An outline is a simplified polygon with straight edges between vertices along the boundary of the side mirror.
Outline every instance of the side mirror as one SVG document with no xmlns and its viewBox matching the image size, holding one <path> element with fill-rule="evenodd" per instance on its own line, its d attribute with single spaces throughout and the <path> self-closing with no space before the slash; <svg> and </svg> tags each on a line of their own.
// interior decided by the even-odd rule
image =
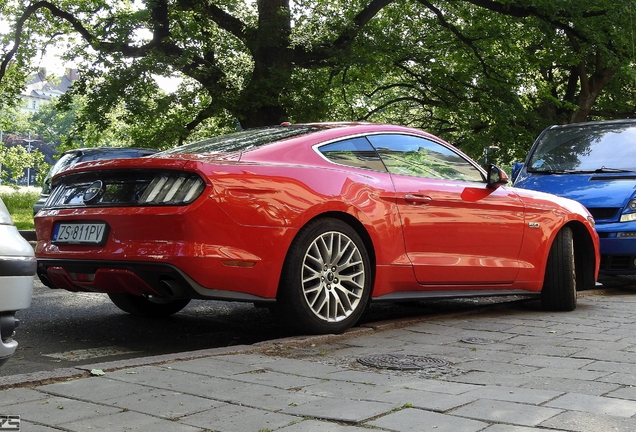
<svg viewBox="0 0 636 432">
<path fill-rule="evenodd" d="M 487 187 L 491 189 L 496 189 L 501 186 L 507 184 L 509 180 L 507 174 L 503 170 L 496 166 L 492 164 L 488 165 L 487 178 Z"/>
</svg>

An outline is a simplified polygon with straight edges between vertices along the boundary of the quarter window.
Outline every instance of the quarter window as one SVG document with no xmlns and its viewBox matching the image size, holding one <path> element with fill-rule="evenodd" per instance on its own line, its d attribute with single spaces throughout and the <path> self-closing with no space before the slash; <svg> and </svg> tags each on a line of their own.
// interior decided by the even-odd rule
<svg viewBox="0 0 636 432">
<path fill-rule="evenodd" d="M 389 172 L 395 174 L 431 178 L 478 182 L 484 182 L 482 172 L 465 158 L 451 149 L 439 143 L 424 138 L 408 135 L 371 135 L 367 137 L 377 151 Z"/>
<path fill-rule="evenodd" d="M 362 137 L 344 140 L 322 146 L 318 149 L 326 158 L 335 163 L 348 166 L 386 172 L 387 170 L 379 156 L 367 139 Z"/>
</svg>

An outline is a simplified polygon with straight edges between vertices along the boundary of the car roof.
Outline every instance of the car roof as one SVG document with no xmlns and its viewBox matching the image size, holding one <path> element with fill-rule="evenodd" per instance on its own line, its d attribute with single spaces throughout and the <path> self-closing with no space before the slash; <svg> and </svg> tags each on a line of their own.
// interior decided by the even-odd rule
<svg viewBox="0 0 636 432">
<path fill-rule="evenodd" d="M 614 125 L 618 126 L 625 125 L 636 125 L 636 119 L 618 119 L 614 120 L 604 120 L 585 122 L 571 123 L 563 125 L 555 125 L 549 126 L 546 130 L 556 129 L 579 128 L 583 127 L 606 126 L 610 126 Z"/>
<path fill-rule="evenodd" d="M 305 145 L 310 146 L 333 139 L 343 138 L 357 134 L 378 133 L 414 133 L 439 141 L 444 141 L 422 130 L 402 126 L 378 123 L 360 122 L 325 122 L 301 123 L 293 124 L 286 122 L 280 125 L 246 129 L 226 134 L 217 135 L 203 140 L 192 142 L 166 150 L 158 154 L 157 157 L 172 157 L 187 154 L 215 154 L 219 155 L 224 154 L 230 159 L 241 159 L 240 155 L 251 153 L 259 154 L 268 153 L 276 149 L 295 145 L 301 140 Z"/>
</svg>

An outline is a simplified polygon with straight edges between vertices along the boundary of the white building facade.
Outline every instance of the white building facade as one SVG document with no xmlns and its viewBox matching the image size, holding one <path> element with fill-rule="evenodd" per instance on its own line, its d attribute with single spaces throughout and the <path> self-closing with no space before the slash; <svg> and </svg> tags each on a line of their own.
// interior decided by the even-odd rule
<svg viewBox="0 0 636 432">
<path fill-rule="evenodd" d="M 61 96 L 68 91 L 73 81 L 78 79 L 77 69 L 68 69 L 63 77 L 51 77 L 46 75 L 46 69 L 41 69 L 38 73 L 37 72 L 27 84 L 25 90 L 22 94 L 23 105 L 22 110 L 29 113 L 37 112 L 43 104 L 49 103 L 53 99 Z"/>
</svg>

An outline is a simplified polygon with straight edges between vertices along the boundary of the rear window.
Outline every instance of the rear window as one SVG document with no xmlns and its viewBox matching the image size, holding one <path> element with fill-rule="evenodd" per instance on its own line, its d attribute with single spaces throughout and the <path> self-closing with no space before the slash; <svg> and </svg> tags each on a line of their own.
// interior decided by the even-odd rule
<svg viewBox="0 0 636 432">
<path fill-rule="evenodd" d="M 322 130 L 323 128 L 318 126 L 302 125 L 297 126 L 281 126 L 249 129 L 234 133 L 222 135 L 197 142 L 187 144 L 162 152 L 162 154 L 173 154 L 196 153 L 204 154 L 229 153 L 246 151 L 255 148 L 274 142 L 295 137 Z"/>
<path fill-rule="evenodd" d="M 60 158 L 51 168 L 47 176 L 49 178 L 54 176 L 58 172 L 64 168 L 71 165 L 76 164 L 79 157 L 76 153 L 65 153 Z"/>
<path fill-rule="evenodd" d="M 620 170 L 631 171 L 636 170 L 636 124 L 602 124 L 588 125 L 549 129 L 539 138 L 528 164 L 528 171 L 535 172 L 576 172 L 583 171 L 602 172 L 614 170 Z"/>
</svg>

